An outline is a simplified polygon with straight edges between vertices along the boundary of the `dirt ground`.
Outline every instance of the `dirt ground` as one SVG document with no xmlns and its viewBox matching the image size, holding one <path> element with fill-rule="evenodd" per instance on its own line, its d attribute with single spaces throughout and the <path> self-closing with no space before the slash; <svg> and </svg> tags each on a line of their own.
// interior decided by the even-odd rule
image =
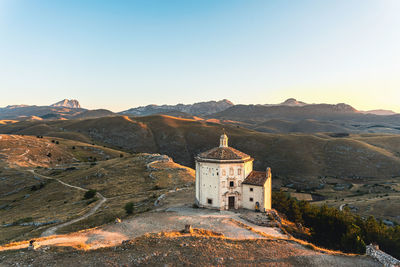
<svg viewBox="0 0 400 267">
<path fill-rule="evenodd" d="M 95 228 L 64 235 L 58 235 L 37 239 L 38 250 L 33 251 L 27 249 L 28 241 L 21 242 L 0 247 L 0 266 L 143 266 L 219 266 L 223 265 L 236 266 L 250 265 L 269 266 L 379 266 L 375 261 L 366 256 L 339 255 L 321 252 L 286 239 L 285 235 L 281 233 L 279 228 L 257 226 L 239 218 L 240 213 L 192 208 L 188 202 L 194 196 L 193 188 L 173 192 L 169 192 L 156 210 L 140 214 L 126 219 L 120 223 L 114 223 Z M 183 230 L 186 224 L 190 224 L 194 228 L 194 232 L 190 234 L 183 234 L 177 231 Z"/>
<path fill-rule="evenodd" d="M 349 266 L 353 267 L 360 266 L 381 266 L 377 262 L 366 256 L 347 256 L 323 254 L 289 241 L 266 239 L 251 239 L 241 240 L 192 234 L 182 234 L 174 232 L 161 234 L 148 234 L 140 237 L 116 247 L 85 251 L 68 248 L 54 247 L 36 251 L 19 250 L 0 253 L 0 265 L 5 266 L 137 266 L 268 266 Z"/>
<path fill-rule="evenodd" d="M 220 233 L 229 238 L 236 239 L 254 239 L 265 238 L 265 236 L 278 237 L 286 237 L 281 233 L 279 228 L 261 227 L 245 221 L 239 217 L 239 213 L 228 211 L 221 211 L 205 209 L 197 209 L 193 208 L 188 204 L 183 204 L 175 205 L 176 197 L 178 199 L 192 196 L 194 190 L 190 189 L 185 192 L 185 190 L 170 193 L 167 197 L 171 202 L 165 204 L 158 209 L 150 212 L 143 213 L 125 220 L 120 223 L 114 223 L 95 228 L 69 234 L 65 235 L 56 235 L 40 239 L 36 239 L 38 244 L 42 246 L 69 246 L 77 248 L 94 249 L 118 245 L 124 241 L 139 237 L 148 233 L 158 233 L 164 231 L 175 231 L 184 229 L 185 225 L 189 224 L 194 227 L 210 230 Z M 0 247 L 0 251 L 25 248 L 29 245 L 26 241 Z M 250 230 L 242 225 L 244 224 L 256 230 Z M 262 232 L 262 235 L 257 232 Z"/>
</svg>

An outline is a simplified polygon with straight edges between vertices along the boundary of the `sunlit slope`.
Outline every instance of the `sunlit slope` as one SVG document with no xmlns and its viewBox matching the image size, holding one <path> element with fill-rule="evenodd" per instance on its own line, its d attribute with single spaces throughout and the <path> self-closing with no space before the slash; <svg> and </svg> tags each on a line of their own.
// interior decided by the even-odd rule
<svg viewBox="0 0 400 267">
<path fill-rule="evenodd" d="M 348 127 L 345 127 L 338 124 L 308 119 L 306 120 L 294 121 L 280 120 L 276 119 L 272 119 L 265 122 L 259 123 L 255 125 L 250 125 L 251 128 L 261 132 L 278 133 L 289 133 L 293 132 L 304 133 L 330 132 L 351 132 L 355 130 Z"/>
<path fill-rule="evenodd" d="M 54 121 L 44 122 L 48 126 L 43 128 L 42 135 L 70 135 L 72 139 L 76 134 L 78 140 L 81 136 L 96 143 L 132 152 L 156 152 L 169 155 L 176 161 L 187 166 L 193 166 L 195 155 L 200 152 L 209 149 L 218 145 L 220 134 L 225 130 L 229 137 L 229 144 L 255 158 L 255 168 L 261 170 L 269 166 L 273 168 L 274 174 L 279 176 L 304 178 L 330 176 L 345 178 L 391 177 L 400 175 L 400 160 L 398 156 L 400 152 L 400 135 L 367 134 L 338 137 L 328 134 L 280 134 L 264 133 L 235 126 L 188 119 L 177 118 L 163 115 L 164 116 L 150 116 L 137 118 L 131 117 L 108 117 L 96 119 L 82 120 Z M 23 122 L 0 126 L 0 132 L 15 132 L 29 134 L 36 122 L 26 123 Z M 44 124 L 37 121 L 35 125 Z"/>
<path fill-rule="evenodd" d="M 95 145 L 84 143 L 77 141 L 59 138 L 36 136 L 8 135 L 0 134 L 0 161 L 9 166 L 14 168 L 23 167 L 54 167 L 58 165 L 74 163 L 74 162 L 83 161 L 103 160 L 112 158 L 119 157 L 121 152 L 116 150 Z"/>
<path fill-rule="evenodd" d="M 60 233 L 84 229 L 104 224 L 125 216 L 124 205 L 129 202 L 133 202 L 135 206 L 135 212 L 142 212 L 154 207 L 154 201 L 161 195 L 176 188 L 193 186 L 194 174 L 193 170 L 175 163 L 169 158 L 165 156 L 146 154 L 131 154 L 104 147 L 61 138 L 11 135 L 0 135 L 0 243 L 40 236 L 47 228 L 62 222 L 67 222 L 85 214 L 101 201 L 97 196 L 91 199 L 84 199 L 84 192 L 64 185 L 56 180 L 47 179 L 29 171 L 31 170 L 54 179 L 59 179 L 68 184 L 86 189 L 95 189 L 108 199 L 105 205 L 100 208 L 96 213 L 86 219 L 60 229 Z"/>
</svg>

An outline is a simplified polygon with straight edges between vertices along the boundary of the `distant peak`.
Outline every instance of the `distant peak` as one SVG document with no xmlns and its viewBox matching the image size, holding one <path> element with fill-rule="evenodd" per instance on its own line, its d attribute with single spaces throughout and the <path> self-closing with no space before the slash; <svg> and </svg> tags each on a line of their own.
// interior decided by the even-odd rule
<svg viewBox="0 0 400 267">
<path fill-rule="evenodd" d="M 345 103 L 339 103 L 335 105 L 335 110 L 341 112 L 358 112 L 355 108 L 350 105 L 349 105 Z"/>
<path fill-rule="evenodd" d="M 76 108 L 81 108 L 81 107 L 78 101 L 74 99 L 65 99 L 51 105 L 53 107 L 59 107 Z"/>
<path fill-rule="evenodd" d="M 234 103 L 227 99 L 223 99 L 223 100 L 218 101 L 218 103 L 225 103 L 230 105 L 234 105 Z"/>
<path fill-rule="evenodd" d="M 282 103 L 281 104 L 281 105 L 292 106 L 302 106 L 306 105 L 306 103 L 299 101 L 298 101 L 294 98 L 290 98 L 288 99 Z"/>
</svg>

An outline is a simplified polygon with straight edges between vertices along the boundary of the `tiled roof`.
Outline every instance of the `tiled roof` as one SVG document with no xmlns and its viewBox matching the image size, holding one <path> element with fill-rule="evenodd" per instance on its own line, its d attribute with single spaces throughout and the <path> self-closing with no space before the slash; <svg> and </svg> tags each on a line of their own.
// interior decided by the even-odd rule
<svg viewBox="0 0 400 267">
<path fill-rule="evenodd" d="M 263 186 L 265 183 L 267 179 L 266 174 L 266 172 L 260 171 L 252 171 L 243 182 L 242 184 L 246 184 L 259 186 Z"/>
<path fill-rule="evenodd" d="M 250 156 L 231 147 L 217 147 L 212 149 L 205 152 L 198 154 L 199 158 L 207 159 L 222 160 L 241 160 L 250 159 Z"/>
</svg>

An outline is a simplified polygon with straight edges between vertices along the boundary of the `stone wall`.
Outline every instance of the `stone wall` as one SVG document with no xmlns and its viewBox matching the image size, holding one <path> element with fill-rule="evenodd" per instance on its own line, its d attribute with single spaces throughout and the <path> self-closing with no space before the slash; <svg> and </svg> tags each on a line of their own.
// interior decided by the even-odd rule
<svg viewBox="0 0 400 267">
<path fill-rule="evenodd" d="M 381 263 L 385 266 L 392 267 L 399 267 L 400 265 L 400 261 L 386 253 L 380 250 L 378 245 L 375 245 L 371 244 L 366 246 L 366 254 L 370 256 Z"/>
</svg>

